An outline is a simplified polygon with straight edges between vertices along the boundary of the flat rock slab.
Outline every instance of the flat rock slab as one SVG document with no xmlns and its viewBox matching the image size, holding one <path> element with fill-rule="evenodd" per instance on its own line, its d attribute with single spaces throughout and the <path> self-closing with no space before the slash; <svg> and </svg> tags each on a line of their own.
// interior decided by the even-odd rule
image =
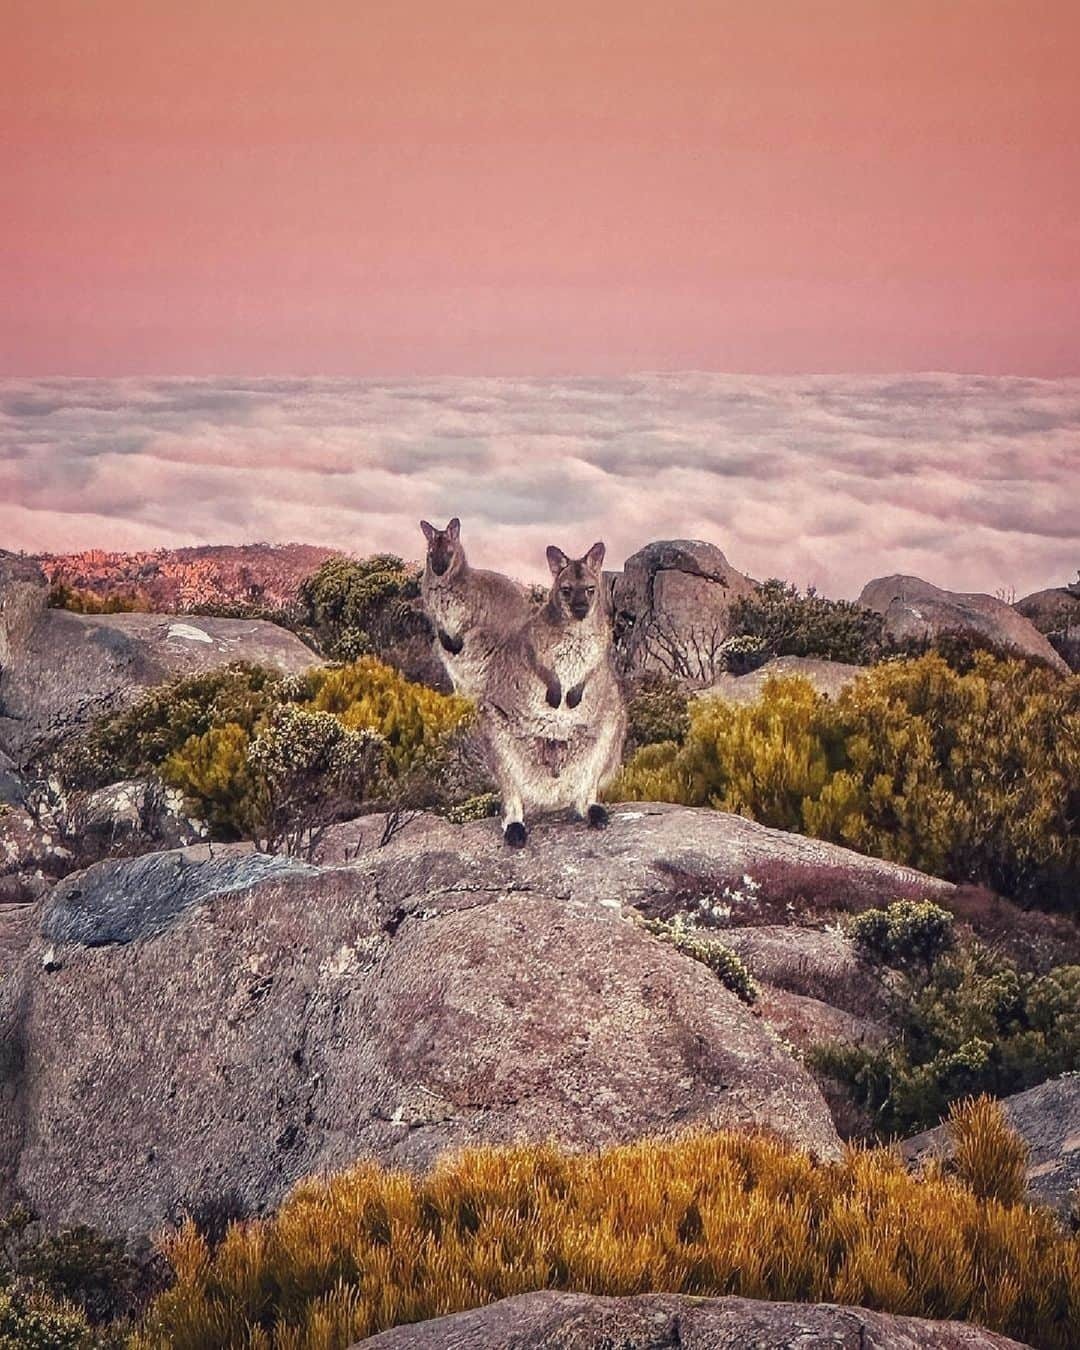
<svg viewBox="0 0 1080 1350">
<path fill-rule="evenodd" d="M 544 1291 L 521 1295 L 481 1308 L 412 1325 L 400 1326 L 363 1340 L 354 1350 L 509 1350 L 691 1350 L 809 1350 L 813 1347 L 833 1347 L 837 1350 L 1024 1350 L 1019 1342 L 966 1324 L 890 1315 L 856 1307 L 768 1302 L 732 1297 L 710 1299 L 668 1295 L 607 1298 L 595 1295 Z"/>
<path fill-rule="evenodd" d="M 23 1194 L 49 1223 L 87 1222 L 136 1239 L 188 1203 L 232 1192 L 255 1211 L 276 1205 L 296 1179 L 371 1156 L 390 1164 L 426 1166 L 447 1146 L 553 1137 L 588 1148 L 688 1126 L 769 1128 L 827 1157 L 840 1147 L 826 1104 L 811 1077 L 706 967 L 649 935 L 619 908 L 619 888 L 655 857 L 657 827 L 674 847 L 680 818 L 689 839 L 726 834 L 720 816 L 676 809 L 652 817 L 636 812 L 599 836 L 569 825 L 547 826 L 545 855 L 530 872 L 501 846 L 495 821 L 400 832 L 386 849 L 372 848 L 346 865 L 320 865 L 207 846 L 97 865 L 64 881 L 50 896 L 39 933 L 0 989 L 0 1029 L 18 1049 L 0 1119 L 7 1192 Z M 593 860 L 574 868 L 578 840 Z"/>
<path fill-rule="evenodd" d="M 1030 1156 L 1027 1178 L 1029 1190 L 1034 1199 L 1066 1213 L 1070 1212 L 1080 1181 L 1080 1073 L 1067 1074 L 1001 1101 L 1010 1123 L 1028 1145 Z M 948 1154 L 948 1134 L 943 1126 L 908 1138 L 902 1145 L 903 1155 L 910 1161 L 920 1161 L 929 1156 Z"/>
<path fill-rule="evenodd" d="M 339 862 L 375 853 L 407 862 L 416 852 L 444 851 L 459 859 L 474 884 L 543 889 L 550 894 L 620 906 L 648 905 L 657 897 L 691 880 L 740 887 L 745 876 L 764 886 L 787 875 L 805 875 L 816 883 L 865 889 L 869 895 L 895 897 L 902 894 L 946 895 L 954 889 L 951 884 L 902 865 L 871 858 L 833 844 L 771 828 L 741 817 L 703 808 L 687 808 L 664 803 L 635 803 L 610 807 L 611 823 L 604 831 L 594 831 L 577 822 L 549 821 L 533 825 L 525 849 L 507 849 L 494 820 L 459 826 L 427 813 L 406 824 L 383 849 L 378 848 L 384 817 L 365 817 L 328 830 L 316 855 L 317 862 Z M 731 918 L 738 922 L 737 900 Z"/>
</svg>

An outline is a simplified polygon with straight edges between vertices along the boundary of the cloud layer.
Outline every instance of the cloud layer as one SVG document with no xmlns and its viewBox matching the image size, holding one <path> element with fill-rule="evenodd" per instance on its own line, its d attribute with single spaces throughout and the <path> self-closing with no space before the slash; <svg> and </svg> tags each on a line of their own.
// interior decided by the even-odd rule
<svg viewBox="0 0 1080 1350">
<path fill-rule="evenodd" d="M 539 579 L 549 541 L 577 553 L 603 537 L 613 567 L 648 540 L 665 537 L 704 538 L 719 544 L 735 566 L 755 576 L 779 575 L 849 597 L 870 577 L 902 570 L 960 590 L 1032 589 L 1072 580 L 1080 561 L 1080 381 L 938 375 L 886 377 L 759 377 L 688 373 L 607 378 L 277 379 L 28 379 L 0 381 L 0 546 L 36 552 L 292 539 L 366 552 L 385 549 L 416 557 L 422 548 L 416 521 L 460 515 L 472 561 Z"/>
</svg>

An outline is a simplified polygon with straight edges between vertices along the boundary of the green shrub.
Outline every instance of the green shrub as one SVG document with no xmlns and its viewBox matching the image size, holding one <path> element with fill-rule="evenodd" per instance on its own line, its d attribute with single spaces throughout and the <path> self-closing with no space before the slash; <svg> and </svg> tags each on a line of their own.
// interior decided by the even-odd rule
<svg viewBox="0 0 1080 1350">
<path fill-rule="evenodd" d="M 43 1233 L 32 1211 L 22 1205 L 12 1208 L 0 1221 L 0 1298 L 5 1291 L 36 1295 L 41 1307 L 31 1298 L 29 1310 L 60 1318 L 61 1327 L 68 1318 L 79 1331 L 86 1327 L 82 1314 L 94 1325 L 110 1322 L 128 1315 L 132 1309 L 137 1272 L 135 1263 L 126 1255 L 122 1241 L 105 1237 L 84 1224 L 52 1233 Z M 8 1344 L 0 1331 L 0 1350 Z M 9 1307 L 8 1316 L 14 1320 L 16 1315 Z"/>
<path fill-rule="evenodd" d="M 119 1340 L 98 1335 L 78 1310 L 32 1290 L 10 1288 L 0 1290 L 0 1350 L 106 1350 L 106 1346 L 119 1348 Z"/>
<path fill-rule="evenodd" d="M 886 910 L 876 909 L 866 910 L 852 919 L 849 925 L 849 931 L 856 948 L 867 958 L 878 963 L 903 969 L 916 966 L 927 970 L 939 956 L 953 945 L 953 914 L 930 901 L 904 900 L 892 903 Z"/>
<path fill-rule="evenodd" d="M 828 600 L 810 587 L 804 595 L 794 586 L 774 577 L 758 585 L 752 595 L 739 598 L 732 605 L 729 617 L 731 637 L 753 637 L 761 640 L 762 648 L 768 655 L 811 656 L 867 666 L 880 658 L 883 648 L 883 620 L 881 615 L 850 602 Z"/>
<path fill-rule="evenodd" d="M 124 778 L 152 774 L 175 752 L 214 729 L 234 725 L 249 735 L 280 697 L 281 676 L 274 670 L 246 663 L 233 663 L 199 675 L 176 679 L 146 691 L 132 707 L 99 720 L 69 754 L 61 766 L 65 779 L 72 786 L 99 787 Z"/>
<path fill-rule="evenodd" d="M 704 937 L 686 923 L 680 914 L 672 920 L 644 920 L 643 926 L 653 935 L 672 945 L 683 954 L 707 966 L 727 988 L 746 1004 L 753 1004 L 757 998 L 757 988 L 747 968 L 739 956 L 724 944 L 714 939 Z"/>
<path fill-rule="evenodd" d="M 896 1038 L 882 1048 L 822 1046 L 813 1051 L 812 1061 L 819 1070 L 847 1084 L 856 1102 L 870 1111 L 882 1136 L 904 1135 L 936 1125 L 954 1100 L 983 1093 L 1005 1096 L 1080 1067 L 1080 966 L 1062 966 L 1040 976 L 1018 970 L 1014 963 L 975 943 L 945 952 L 927 974 L 900 975 L 893 996 L 893 1018 L 898 1029 Z"/>
<path fill-rule="evenodd" d="M 285 703 L 274 710 L 246 749 L 246 771 L 255 788 L 255 840 L 271 852 L 285 842 L 295 852 L 304 836 L 328 824 L 359 814 L 365 801 L 376 797 L 385 780 L 386 742 L 376 731 L 349 729 L 333 714 Z"/>
<path fill-rule="evenodd" d="M 311 631 L 320 649 L 333 660 L 354 661 L 362 656 L 376 656 L 412 674 L 418 674 L 411 667 L 429 655 L 430 627 L 416 603 L 420 593 L 421 569 L 392 554 L 376 554 L 360 560 L 337 556 L 326 560 L 315 573 L 302 583 L 297 601 L 301 618 Z"/>
<path fill-rule="evenodd" d="M 728 638 L 720 645 L 720 651 L 726 671 L 737 676 L 749 673 L 763 665 L 773 655 L 766 638 L 747 633 L 742 633 Z"/>
<path fill-rule="evenodd" d="M 626 744 L 628 753 L 640 747 L 666 741 L 681 742 L 689 729 L 689 699 L 685 690 L 678 682 L 660 674 L 650 672 L 637 678 L 628 690 L 627 705 L 628 727 Z"/>
<path fill-rule="evenodd" d="M 446 818 L 452 823 L 459 825 L 496 816 L 499 810 L 499 799 L 497 793 L 489 792 L 471 796 L 460 802 L 452 805 L 445 811 Z"/>
<path fill-rule="evenodd" d="M 630 759 L 608 790 L 609 799 L 661 799 L 737 812 L 783 829 L 800 831 L 962 882 L 980 883 L 1020 899 L 1075 907 L 1080 889 L 1080 676 L 1063 678 L 1029 664 L 978 653 L 966 675 L 954 670 L 938 655 L 884 663 L 869 670 L 833 699 L 827 699 L 803 679 L 771 678 L 756 703 L 738 706 L 716 697 L 693 700 L 685 742 L 645 746 Z"/>
</svg>

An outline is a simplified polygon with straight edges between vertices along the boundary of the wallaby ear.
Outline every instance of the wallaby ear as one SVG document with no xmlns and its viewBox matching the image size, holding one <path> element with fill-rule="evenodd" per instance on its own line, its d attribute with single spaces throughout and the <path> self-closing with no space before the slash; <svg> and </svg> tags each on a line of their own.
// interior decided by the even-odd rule
<svg viewBox="0 0 1080 1350">
<path fill-rule="evenodd" d="M 564 552 L 555 546 L 548 546 L 546 553 L 548 564 L 553 576 L 557 577 L 561 570 L 568 565 L 570 560 Z"/>
<path fill-rule="evenodd" d="M 420 520 L 420 527 L 427 542 L 431 543 L 437 533 L 433 526 L 426 520 Z"/>
<path fill-rule="evenodd" d="M 457 542 L 460 534 L 460 521 L 456 516 L 449 521 L 446 529 L 446 533 L 451 542 Z"/>
<path fill-rule="evenodd" d="M 585 556 L 584 560 L 587 566 L 592 570 L 599 573 L 602 567 L 606 551 L 605 545 L 601 540 L 593 545 Z"/>
</svg>

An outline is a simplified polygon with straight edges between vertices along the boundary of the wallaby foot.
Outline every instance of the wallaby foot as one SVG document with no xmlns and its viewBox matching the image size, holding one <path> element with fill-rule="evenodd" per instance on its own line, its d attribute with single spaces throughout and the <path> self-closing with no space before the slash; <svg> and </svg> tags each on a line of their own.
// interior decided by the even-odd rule
<svg viewBox="0 0 1080 1350">
<path fill-rule="evenodd" d="M 524 847 L 527 839 L 527 831 L 522 821 L 512 821 L 504 829 L 504 841 L 509 847 L 516 848 Z"/>
<path fill-rule="evenodd" d="M 593 803 L 588 808 L 586 816 L 589 829 L 603 829 L 608 825 L 610 817 L 606 808 L 598 803 Z"/>
<path fill-rule="evenodd" d="M 439 643 L 446 652 L 452 655 L 458 655 L 463 649 L 463 640 L 460 636 L 455 638 L 450 636 L 445 629 L 439 628 L 437 634 Z"/>
</svg>

